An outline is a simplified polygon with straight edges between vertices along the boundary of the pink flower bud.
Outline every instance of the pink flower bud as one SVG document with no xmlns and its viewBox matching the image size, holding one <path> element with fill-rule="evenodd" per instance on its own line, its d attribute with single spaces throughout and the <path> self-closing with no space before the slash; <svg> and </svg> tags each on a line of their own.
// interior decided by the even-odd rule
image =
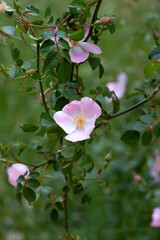
<svg viewBox="0 0 160 240">
<path fill-rule="evenodd" d="M 151 227 L 160 227 L 160 207 L 155 208 L 153 209 L 152 218 L 152 222 L 150 224 Z"/>
<path fill-rule="evenodd" d="M 17 164 L 14 164 L 10 167 L 8 169 L 8 179 L 10 184 L 16 187 L 17 186 L 17 182 L 15 181 L 20 177 L 18 176 L 24 175 L 27 171 L 27 175 L 29 174 L 29 170 L 27 166 L 23 164 L 19 163 L 15 163 Z"/>
<path fill-rule="evenodd" d="M 135 174 L 134 176 L 134 180 L 138 183 L 141 183 L 141 177 L 139 175 Z"/>
<path fill-rule="evenodd" d="M 104 23 L 105 26 L 111 19 L 110 17 L 107 17 L 100 20 L 103 24 Z"/>
</svg>

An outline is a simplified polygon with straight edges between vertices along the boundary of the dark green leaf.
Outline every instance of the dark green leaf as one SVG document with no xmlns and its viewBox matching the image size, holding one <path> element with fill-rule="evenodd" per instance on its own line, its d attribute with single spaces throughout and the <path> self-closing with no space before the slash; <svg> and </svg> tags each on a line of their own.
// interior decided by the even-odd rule
<svg viewBox="0 0 160 240">
<path fill-rule="evenodd" d="M 59 46 L 60 46 L 68 50 L 70 49 L 70 47 L 68 43 L 68 42 L 63 39 L 60 38 L 58 41 Z"/>
<path fill-rule="evenodd" d="M 40 49 L 41 52 L 48 52 L 54 49 L 55 47 L 54 41 L 53 41 L 49 39 L 45 41 L 44 41 L 41 46 Z"/>
<path fill-rule="evenodd" d="M 69 103 L 69 102 L 65 97 L 61 97 L 57 99 L 55 106 L 55 110 L 58 111 L 62 110 L 62 109 L 65 105 Z"/>
<path fill-rule="evenodd" d="M 61 170 L 61 163 L 59 161 L 55 160 L 53 162 L 53 167 L 56 172 Z"/>
<path fill-rule="evenodd" d="M 134 130 L 141 132 L 141 131 L 145 130 L 146 126 L 143 122 L 139 121 L 137 121 L 132 125 L 131 129 Z"/>
<path fill-rule="evenodd" d="M 88 60 L 90 65 L 92 69 L 93 70 L 94 70 L 99 66 L 100 60 L 99 58 L 95 57 L 91 58 L 90 56 Z"/>
<path fill-rule="evenodd" d="M 148 57 L 150 60 L 154 60 L 160 58 L 160 47 L 158 47 L 154 48 L 149 54 Z"/>
<path fill-rule="evenodd" d="M 70 64 L 66 62 L 61 62 L 63 63 L 60 63 L 57 70 L 58 78 L 59 78 L 61 82 L 65 82 L 69 81 L 71 76 L 72 70 L 72 68 Z"/>
<path fill-rule="evenodd" d="M 73 157 L 72 161 L 75 162 L 79 160 L 82 156 L 82 150 L 79 150 Z"/>
<path fill-rule="evenodd" d="M 48 21 L 47 24 L 52 24 L 53 22 L 53 16 L 51 16 Z"/>
<path fill-rule="evenodd" d="M 39 175 L 39 173 L 35 171 L 31 171 L 33 172 L 30 172 L 30 177 L 33 178 L 37 178 Z"/>
<path fill-rule="evenodd" d="M 86 8 L 86 6 L 87 6 L 85 1 L 83 0 L 75 0 L 69 4 L 69 7 L 74 7 L 72 8 L 77 7 L 82 8 Z"/>
<path fill-rule="evenodd" d="M 60 210 L 61 210 L 65 209 L 63 208 L 63 204 L 61 202 L 57 202 L 55 203 L 56 207 Z"/>
<path fill-rule="evenodd" d="M 160 125 L 158 124 L 154 124 L 153 126 L 153 130 L 154 134 L 158 137 L 160 136 Z"/>
<path fill-rule="evenodd" d="M 79 30 L 73 33 L 69 36 L 70 39 L 74 41 L 79 41 L 83 39 L 85 34 L 85 30 L 83 29 L 81 30 Z"/>
<path fill-rule="evenodd" d="M 20 54 L 20 53 L 19 49 L 15 48 L 12 50 L 12 56 L 14 60 L 17 60 L 19 58 Z"/>
<path fill-rule="evenodd" d="M 56 52 L 51 52 L 49 53 L 48 53 L 44 62 L 44 70 L 46 70 L 54 67 L 59 63 L 60 59 L 60 57 L 58 53 Z"/>
<path fill-rule="evenodd" d="M 67 35 L 66 32 L 62 31 L 58 31 L 56 34 L 56 37 L 60 38 L 64 38 L 68 36 Z"/>
<path fill-rule="evenodd" d="M 77 93 L 75 89 L 71 88 L 65 88 L 64 91 L 64 96 L 69 99 L 72 100 L 76 100 L 77 98 Z"/>
<path fill-rule="evenodd" d="M 50 39 L 53 38 L 53 32 L 51 31 L 46 31 L 48 32 L 44 32 L 41 34 L 42 38 L 46 39 Z"/>
<path fill-rule="evenodd" d="M 51 116 L 49 116 L 51 115 L 45 112 L 44 111 L 41 115 L 41 123 L 43 127 L 47 127 L 51 125 L 52 123 L 53 125 L 53 120 Z"/>
<path fill-rule="evenodd" d="M 80 184 L 78 184 L 74 186 L 73 187 L 73 193 L 76 194 L 82 194 L 84 190 L 83 187 L 83 185 L 79 183 Z"/>
<path fill-rule="evenodd" d="M 35 132 L 39 127 L 37 125 L 33 124 L 23 124 L 25 125 L 21 126 L 21 129 L 25 132 Z"/>
<path fill-rule="evenodd" d="M 100 62 L 99 65 L 99 78 L 101 79 L 104 73 L 104 68 L 102 64 Z"/>
<path fill-rule="evenodd" d="M 29 14 L 33 15 L 39 15 L 40 12 L 38 8 L 36 7 L 38 6 L 36 6 L 32 4 L 32 5 L 27 6 L 26 11 L 29 11 L 27 10 L 34 12 Z"/>
<path fill-rule="evenodd" d="M 49 6 L 46 8 L 45 14 L 45 18 L 46 18 L 51 15 L 51 10 Z"/>
<path fill-rule="evenodd" d="M 149 129 L 145 131 L 142 136 L 142 143 L 145 147 L 146 145 L 147 147 L 148 143 L 149 145 L 152 139 L 152 133 Z"/>
<path fill-rule="evenodd" d="M 149 114 L 145 115 L 140 116 L 141 121 L 142 121 L 147 124 L 149 124 L 153 122 L 153 117 Z"/>
<path fill-rule="evenodd" d="M 23 183 L 25 180 L 24 176 L 22 175 L 20 175 L 16 181 L 18 183 Z"/>
<path fill-rule="evenodd" d="M 129 130 L 127 131 L 122 135 L 121 140 L 127 144 L 132 144 L 136 143 L 139 139 L 140 137 L 140 133 L 137 131 L 133 130 Z"/>
<path fill-rule="evenodd" d="M 27 201 L 28 200 L 30 202 L 34 202 L 36 200 L 36 196 L 34 191 L 30 188 L 29 187 L 25 187 L 23 190 L 23 195 Z"/>
<path fill-rule="evenodd" d="M 40 184 L 38 180 L 34 178 L 31 178 L 27 180 L 27 183 L 30 187 L 37 188 L 41 185 Z"/>
<path fill-rule="evenodd" d="M 92 95 L 96 95 L 97 91 L 96 93 L 96 90 L 92 89 L 93 90 L 90 90 L 89 94 Z"/>
<path fill-rule="evenodd" d="M 56 221 L 58 218 L 58 212 L 54 207 L 50 213 L 50 216 L 52 220 L 52 221 Z"/>
<path fill-rule="evenodd" d="M 116 95 L 114 95 L 112 99 L 113 107 L 113 113 L 117 113 L 120 109 L 120 102 Z"/>
</svg>

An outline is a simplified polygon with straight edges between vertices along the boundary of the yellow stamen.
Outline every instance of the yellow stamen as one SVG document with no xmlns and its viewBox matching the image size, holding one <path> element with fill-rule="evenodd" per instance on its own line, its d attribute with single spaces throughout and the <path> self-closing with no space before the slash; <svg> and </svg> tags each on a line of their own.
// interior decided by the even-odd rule
<svg viewBox="0 0 160 240">
<path fill-rule="evenodd" d="M 82 114 L 78 116 L 77 115 L 74 119 L 74 123 L 78 126 L 76 127 L 83 127 L 85 125 L 86 121 L 86 119 L 84 115 Z"/>
<path fill-rule="evenodd" d="M 69 40 L 70 45 L 73 47 L 73 46 L 78 44 L 78 42 L 71 40 Z"/>
</svg>

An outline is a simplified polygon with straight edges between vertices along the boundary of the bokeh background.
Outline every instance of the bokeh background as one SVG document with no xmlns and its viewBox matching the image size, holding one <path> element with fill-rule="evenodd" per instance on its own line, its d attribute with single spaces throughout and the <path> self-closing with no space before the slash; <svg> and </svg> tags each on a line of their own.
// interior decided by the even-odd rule
<svg viewBox="0 0 160 240">
<path fill-rule="evenodd" d="M 112 152 L 112 159 L 104 175 L 108 182 L 108 188 L 112 190 L 112 194 L 104 193 L 100 192 L 98 185 L 95 181 L 88 181 L 87 184 L 92 200 L 90 205 L 81 205 L 80 197 L 70 200 L 69 205 L 69 209 L 70 229 L 73 234 L 78 235 L 84 240 L 153 240 L 158 240 L 160 235 L 160 229 L 150 227 L 152 209 L 160 203 L 160 191 L 156 191 L 154 198 L 150 192 L 146 194 L 146 190 L 136 182 L 132 176 L 136 173 L 142 175 L 148 184 L 152 184 L 153 180 L 149 175 L 149 172 L 154 160 L 154 153 L 158 148 L 158 139 L 154 139 L 149 147 L 143 147 L 140 142 L 133 146 L 125 145 L 120 139 L 121 134 L 138 118 L 138 109 L 133 112 L 115 119 L 111 121 L 111 130 L 103 128 L 97 130 L 98 137 L 87 149 L 96 163 L 103 166 L 105 157 L 108 152 Z M 158 0 L 120 0 L 108 1 L 104 0 L 100 12 L 100 16 L 109 15 L 107 16 L 115 15 L 116 30 L 113 35 L 108 31 L 104 33 L 99 44 L 103 52 L 101 56 L 105 70 L 105 74 L 101 80 L 98 77 L 98 70 L 92 71 L 87 61 L 80 69 L 80 75 L 83 77 L 86 88 L 86 96 L 90 90 L 97 86 L 104 87 L 108 81 L 116 81 L 117 75 L 121 72 L 126 72 L 128 79 L 126 94 L 131 92 L 136 88 L 144 88 L 144 66 L 148 61 L 147 57 L 149 52 L 155 45 L 152 36 L 152 28 L 160 26 L 160 20 L 159 16 L 160 4 Z M 31 207 L 26 204 L 21 205 L 16 201 L 15 194 L 15 188 L 8 183 L 7 177 L 2 164 L 0 167 L 0 240 L 56 240 L 59 236 L 64 234 L 64 230 L 62 226 L 63 215 L 57 224 L 52 222 L 46 213 L 42 205 L 36 208 Z M 3 75 L 0 72 L 0 142 L 7 143 L 21 139 L 26 143 L 35 142 L 42 143 L 44 140 L 22 132 L 19 126 L 30 122 L 39 124 L 42 108 L 37 97 L 26 96 L 21 90 L 21 82 L 18 80 L 5 84 Z M 33 0 L 21 1 L 23 7 L 32 3 L 38 6 L 43 15 L 47 6 L 51 7 L 55 20 L 67 8 L 68 0 Z M 6 43 L 0 41 L 0 64 L 8 65 L 13 64 L 9 45 L 13 42 L 12 40 Z M 21 43 L 14 41 L 15 48 L 17 45 L 21 50 L 21 55 L 23 59 L 28 60 L 34 57 L 34 53 Z M 125 108 L 138 101 L 140 98 L 128 100 L 124 97 L 121 101 L 121 109 Z M 12 20 L 8 19 L 0 12 L 0 26 L 13 24 Z M 23 161 L 36 161 L 35 156 L 25 153 Z M 53 188 L 59 185 L 59 177 L 55 174 L 53 181 Z M 111 110 L 111 105 L 101 99 L 107 111 Z M 45 144 L 53 145 L 51 141 L 45 140 Z M 11 0 L 6 3 L 10 4 Z"/>
</svg>

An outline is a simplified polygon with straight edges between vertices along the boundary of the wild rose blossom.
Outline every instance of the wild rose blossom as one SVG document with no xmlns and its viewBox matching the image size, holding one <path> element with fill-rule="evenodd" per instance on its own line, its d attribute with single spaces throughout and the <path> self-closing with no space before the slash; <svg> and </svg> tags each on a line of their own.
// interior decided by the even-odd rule
<svg viewBox="0 0 160 240">
<path fill-rule="evenodd" d="M 7 7 L 6 3 L 2 1 L 2 3 L 0 5 L 0 12 L 3 12 L 6 8 Z"/>
<path fill-rule="evenodd" d="M 106 85 L 110 91 L 114 91 L 116 95 L 119 99 L 122 98 L 126 90 L 126 85 L 128 78 L 125 72 L 121 72 L 118 76 L 117 78 L 117 82 L 110 82 L 106 84 Z M 109 102 L 112 100 L 108 98 L 108 97 L 104 98 L 107 99 L 105 100 Z"/>
<path fill-rule="evenodd" d="M 86 27 L 85 30 L 85 35 L 83 40 L 77 42 L 72 40 L 68 38 L 63 38 L 70 44 L 68 45 L 72 48 L 69 50 L 69 54 L 72 62 L 76 63 L 80 63 L 86 61 L 89 56 L 89 54 L 90 52 L 96 54 L 101 54 L 102 52 L 99 46 L 96 45 L 91 43 L 85 42 L 84 41 L 86 38 L 89 32 L 89 27 Z M 54 36 L 52 39 L 52 40 L 56 42 L 54 43 L 58 42 L 58 38 Z M 58 30 L 58 28 L 54 28 L 56 29 L 53 29 L 53 36 Z"/>
<path fill-rule="evenodd" d="M 156 152 L 155 157 L 155 159 L 153 165 L 151 169 L 150 174 L 155 180 L 157 182 L 159 182 L 160 180 L 160 157 L 159 153 Z"/>
<path fill-rule="evenodd" d="M 19 163 L 15 163 L 17 164 L 14 164 L 10 167 L 8 169 L 8 175 L 9 179 L 8 179 L 10 184 L 16 187 L 17 186 L 17 182 L 16 181 L 19 177 L 20 175 L 24 175 L 27 171 L 27 174 L 29 174 L 29 170 L 27 166 L 23 164 Z"/>
<path fill-rule="evenodd" d="M 54 116 L 54 120 L 68 135 L 64 138 L 72 142 L 82 141 L 83 140 L 88 139 L 90 138 L 90 134 L 94 128 L 96 119 L 101 115 L 101 109 L 98 104 L 94 102 L 91 98 L 87 97 L 83 97 L 80 101 L 75 100 L 63 107 L 62 111 L 55 112 Z"/>
<path fill-rule="evenodd" d="M 152 222 L 150 224 L 151 227 L 160 227 L 160 207 L 155 208 L 153 209 L 152 218 Z"/>
</svg>

